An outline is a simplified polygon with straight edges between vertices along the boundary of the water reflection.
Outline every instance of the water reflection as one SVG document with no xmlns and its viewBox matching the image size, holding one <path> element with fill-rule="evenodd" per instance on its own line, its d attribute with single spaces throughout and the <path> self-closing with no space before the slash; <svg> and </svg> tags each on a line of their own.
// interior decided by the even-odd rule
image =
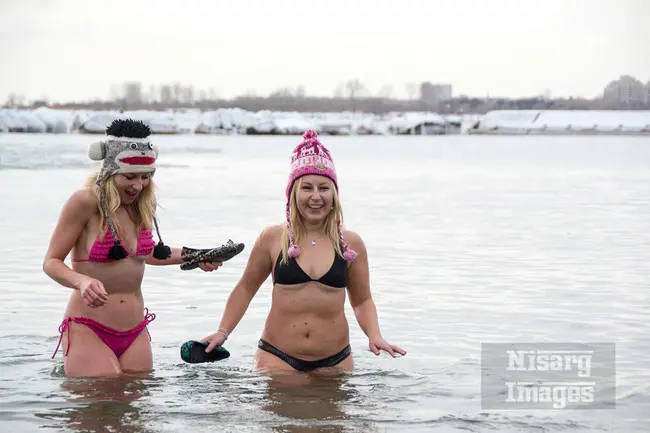
<svg viewBox="0 0 650 433">
<path fill-rule="evenodd" d="M 74 404 L 59 413 L 58 416 L 68 431 L 101 432 L 113 431 L 127 433 L 154 432 L 146 427 L 147 419 L 143 416 L 142 409 L 137 403 L 141 398 L 149 395 L 147 380 L 152 378 L 149 374 L 140 374 L 138 375 L 126 375 L 112 378 L 90 379 L 66 379 L 61 385 L 62 390 L 70 396 L 65 401 Z"/>
<path fill-rule="evenodd" d="M 324 377 L 300 374 L 273 374 L 267 378 L 267 393 L 263 409 L 284 418 L 283 422 L 273 427 L 273 431 L 294 433 L 315 431 L 336 433 L 346 431 L 345 423 L 350 420 L 350 416 L 345 412 L 344 407 L 352 402 L 357 398 L 356 391 L 347 385 L 347 376 Z"/>
</svg>

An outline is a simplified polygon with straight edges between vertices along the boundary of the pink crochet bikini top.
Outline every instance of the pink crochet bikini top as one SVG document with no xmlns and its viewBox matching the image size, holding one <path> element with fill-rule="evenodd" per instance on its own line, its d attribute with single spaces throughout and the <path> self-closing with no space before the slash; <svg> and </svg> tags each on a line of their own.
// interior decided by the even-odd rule
<svg viewBox="0 0 650 433">
<path fill-rule="evenodd" d="M 104 240 L 103 243 L 98 235 L 93 244 L 87 259 L 83 259 L 71 260 L 74 262 L 109 262 L 114 260 L 108 258 L 109 250 L 114 246 L 114 240 L 109 230 L 107 229 L 104 236 Z M 136 250 L 136 256 L 148 256 L 155 247 L 151 229 L 141 228 L 139 234 Z M 124 247 L 122 240 L 118 234 L 118 238 Z M 130 256 L 127 250 L 127 257 Z"/>
</svg>

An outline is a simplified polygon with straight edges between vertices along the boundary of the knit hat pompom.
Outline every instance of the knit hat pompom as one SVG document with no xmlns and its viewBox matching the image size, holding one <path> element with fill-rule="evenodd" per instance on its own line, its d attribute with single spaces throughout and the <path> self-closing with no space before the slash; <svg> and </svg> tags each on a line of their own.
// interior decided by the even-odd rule
<svg viewBox="0 0 650 433">
<path fill-rule="evenodd" d="M 105 158 L 104 157 L 104 147 L 103 142 L 94 142 L 89 146 L 88 153 L 89 158 L 94 161 L 100 161 Z"/>
<path fill-rule="evenodd" d="M 294 258 L 299 256 L 301 251 L 299 246 L 294 244 L 289 247 L 288 252 L 289 257 Z"/>
<path fill-rule="evenodd" d="M 348 248 L 345 252 L 344 255 L 345 260 L 348 262 L 349 262 L 353 261 L 356 257 L 357 256 L 356 252 Z"/>
</svg>

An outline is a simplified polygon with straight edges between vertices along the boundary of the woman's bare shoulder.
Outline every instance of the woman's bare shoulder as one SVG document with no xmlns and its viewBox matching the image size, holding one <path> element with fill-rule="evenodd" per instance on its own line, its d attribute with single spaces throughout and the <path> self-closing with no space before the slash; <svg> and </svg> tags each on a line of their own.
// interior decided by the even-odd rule
<svg viewBox="0 0 650 433">
<path fill-rule="evenodd" d="M 275 224 L 266 226 L 261 232 L 260 237 L 261 242 L 270 245 L 269 242 L 273 243 L 280 239 L 284 225 L 283 223 L 278 223 L 280 224 Z"/>
<path fill-rule="evenodd" d="M 70 207 L 89 215 L 98 212 L 98 206 L 97 199 L 93 192 L 86 188 L 78 190 L 71 194 L 66 204 L 66 207 Z"/>
<path fill-rule="evenodd" d="M 353 249 L 361 247 L 365 244 L 364 243 L 360 235 L 356 232 L 345 228 L 342 232 L 344 238 L 349 247 L 353 248 Z"/>
</svg>

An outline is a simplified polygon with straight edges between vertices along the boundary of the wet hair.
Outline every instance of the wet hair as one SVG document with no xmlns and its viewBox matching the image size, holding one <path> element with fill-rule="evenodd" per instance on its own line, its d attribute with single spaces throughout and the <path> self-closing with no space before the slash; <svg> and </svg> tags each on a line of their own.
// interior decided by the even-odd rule
<svg viewBox="0 0 650 433">
<path fill-rule="evenodd" d="M 116 137 L 145 138 L 151 135 L 151 129 L 144 122 L 131 119 L 116 119 L 107 127 L 106 132 L 107 135 Z"/>
</svg>

